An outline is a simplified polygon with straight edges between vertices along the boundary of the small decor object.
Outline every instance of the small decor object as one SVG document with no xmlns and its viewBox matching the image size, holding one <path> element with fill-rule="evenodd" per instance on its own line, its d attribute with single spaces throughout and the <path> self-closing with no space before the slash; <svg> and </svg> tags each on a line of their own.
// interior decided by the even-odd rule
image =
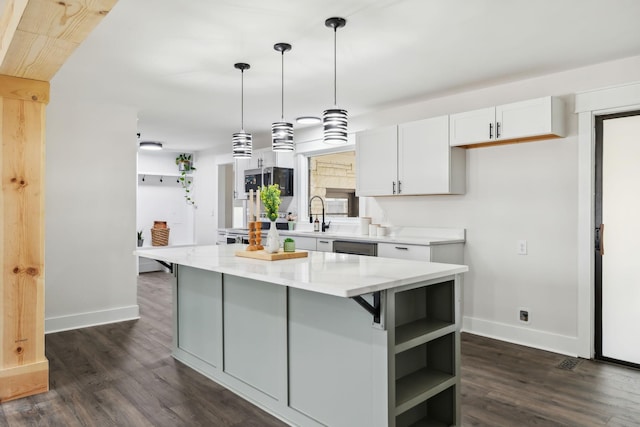
<svg viewBox="0 0 640 427">
<path fill-rule="evenodd" d="M 154 226 L 151 230 L 152 242 L 152 246 L 167 246 L 169 237 L 170 230 L 167 226 L 166 221 L 154 221 Z"/>
<path fill-rule="evenodd" d="M 175 161 L 178 166 L 178 169 L 180 173 L 178 180 L 185 191 L 185 197 L 187 204 L 194 205 L 195 203 L 191 196 L 191 192 L 192 178 L 187 174 L 196 170 L 192 163 L 192 154 L 182 153 L 177 156 Z"/>
<path fill-rule="evenodd" d="M 141 230 L 137 231 L 137 247 L 142 247 L 144 242 L 143 233 L 143 232 L 144 231 Z"/>
<path fill-rule="evenodd" d="M 284 241 L 284 252 L 295 252 L 295 241 L 291 238 L 286 238 Z"/>
<path fill-rule="evenodd" d="M 266 216 L 271 222 L 267 238 L 265 249 L 268 253 L 274 253 L 278 251 L 280 246 L 279 236 L 275 222 L 278 217 L 278 211 L 280 204 L 280 187 L 276 184 L 260 188 L 259 190 L 260 198 L 264 205 Z"/>
<path fill-rule="evenodd" d="M 287 215 L 288 229 L 291 231 L 295 229 L 295 227 L 296 215 L 295 215 L 290 212 L 289 211 Z"/>
</svg>

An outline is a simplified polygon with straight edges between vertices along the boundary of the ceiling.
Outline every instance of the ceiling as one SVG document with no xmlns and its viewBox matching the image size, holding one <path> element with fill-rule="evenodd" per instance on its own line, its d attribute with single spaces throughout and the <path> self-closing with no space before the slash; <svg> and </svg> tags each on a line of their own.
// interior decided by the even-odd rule
<svg viewBox="0 0 640 427">
<path fill-rule="evenodd" d="M 216 148 L 230 151 L 231 134 L 240 130 L 240 72 L 232 66 L 238 61 L 251 64 L 244 77 L 244 130 L 254 133 L 255 146 L 267 146 L 271 122 L 280 120 L 281 56 L 272 47 L 277 42 L 290 42 L 294 48 L 284 56 L 285 76 L 285 118 L 290 121 L 301 115 L 320 116 L 322 111 L 333 106 L 333 33 L 323 22 L 330 16 L 346 17 L 348 25 L 337 32 L 338 106 L 348 109 L 351 116 L 423 99 L 640 54 L 640 0 L 358 0 L 191 0 L 182 2 L 163 0 L 120 0 L 54 77 L 52 94 L 134 106 L 140 111 L 138 124 L 143 140 L 159 140 L 172 150 L 198 150 Z"/>
</svg>

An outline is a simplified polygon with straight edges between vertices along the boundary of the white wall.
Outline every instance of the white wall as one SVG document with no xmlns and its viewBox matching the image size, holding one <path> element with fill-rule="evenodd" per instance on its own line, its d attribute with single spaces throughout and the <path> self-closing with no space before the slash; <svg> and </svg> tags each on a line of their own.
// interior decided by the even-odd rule
<svg viewBox="0 0 640 427">
<path fill-rule="evenodd" d="M 52 100 L 47 109 L 46 172 L 46 266 L 45 331 L 50 332 L 130 319 L 139 317 L 136 295 L 136 259 L 132 254 L 136 244 L 136 215 L 135 211 L 136 189 L 136 111 L 130 107 L 90 104 L 78 104 L 66 101 L 57 93 L 54 80 L 52 87 Z"/>
<path fill-rule="evenodd" d="M 197 209 L 195 210 L 196 232 L 196 243 L 201 245 L 216 244 L 217 219 L 219 215 L 217 198 L 218 193 L 217 188 L 218 167 L 216 161 L 216 154 L 210 150 L 197 152 L 197 159 L 198 162 L 196 174 L 198 182 L 195 194 L 197 198 Z"/>
<path fill-rule="evenodd" d="M 194 197 L 196 205 L 187 204 L 185 198 L 185 191 L 182 186 L 176 179 L 179 174 L 178 167 L 175 163 L 175 159 L 179 153 L 163 151 L 151 151 L 139 150 L 138 155 L 138 165 L 137 224 L 137 230 L 143 230 L 144 246 L 152 246 L 150 229 L 153 227 L 154 221 L 165 221 L 170 229 L 169 240 L 169 245 L 180 245 L 193 244 L 195 240 L 194 233 L 195 222 L 194 213 L 195 208 L 200 202 L 199 197 Z M 193 178 L 192 191 L 197 190 L 199 178 L 197 175 L 199 163 L 197 157 L 194 155 L 194 165 L 197 169 L 191 174 Z"/>
</svg>

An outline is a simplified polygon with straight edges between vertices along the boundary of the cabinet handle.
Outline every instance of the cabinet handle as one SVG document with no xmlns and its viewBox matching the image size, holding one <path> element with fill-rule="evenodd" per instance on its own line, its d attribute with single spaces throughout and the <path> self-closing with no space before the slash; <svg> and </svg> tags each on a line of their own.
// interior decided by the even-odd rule
<svg viewBox="0 0 640 427">
<path fill-rule="evenodd" d="M 489 123 L 489 139 L 492 139 L 493 137 L 493 123 Z"/>
<path fill-rule="evenodd" d="M 401 194 L 401 181 L 398 181 L 398 194 Z"/>
<path fill-rule="evenodd" d="M 400 250 L 406 250 L 404 251 L 408 250 L 408 247 L 405 247 L 395 246 L 395 249 Z"/>
<path fill-rule="evenodd" d="M 396 192 L 396 183 L 394 180 L 393 185 L 393 189 L 392 194 L 394 194 L 395 196 Z"/>
<path fill-rule="evenodd" d="M 318 243 L 328 244 L 330 242 L 328 241 L 318 241 Z"/>
<path fill-rule="evenodd" d="M 496 139 L 500 138 L 500 129 L 501 125 L 500 122 L 496 122 Z"/>
</svg>

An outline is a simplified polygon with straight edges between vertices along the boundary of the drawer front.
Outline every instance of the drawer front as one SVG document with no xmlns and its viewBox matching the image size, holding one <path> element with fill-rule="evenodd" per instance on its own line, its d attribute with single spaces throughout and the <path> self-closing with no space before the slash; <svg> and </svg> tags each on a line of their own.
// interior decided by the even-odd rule
<svg viewBox="0 0 640 427">
<path fill-rule="evenodd" d="M 308 237 L 292 236 L 293 240 L 295 241 L 295 245 L 296 249 L 303 250 L 311 250 L 315 251 L 316 249 L 316 238 Z"/>
<path fill-rule="evenodd" d="M 378 243 L 378 257 L 405 259 L 413 260 L 430 261 L 431 257 L 431 251 L 429 246 L 411 245 L 387 243 Z"/>
<path fill-rule="evenodd" d="M 317 241 L 316 245 L 316 249 L 317 251 L 326 252 L 333 252 L 333 240 L 331 239 L 318 238 Z"/>
</svg>

